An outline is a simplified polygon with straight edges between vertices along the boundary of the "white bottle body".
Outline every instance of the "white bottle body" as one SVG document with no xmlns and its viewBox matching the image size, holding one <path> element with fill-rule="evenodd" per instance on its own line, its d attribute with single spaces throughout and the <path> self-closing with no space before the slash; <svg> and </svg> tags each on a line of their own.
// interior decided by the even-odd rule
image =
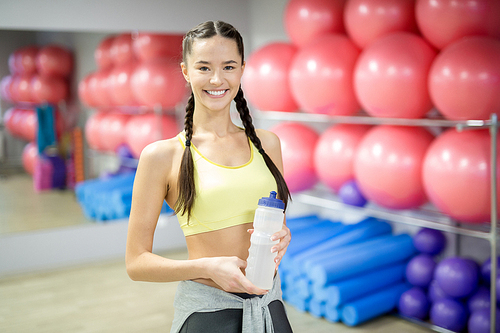
<svg viewBox="0 0 500 333">
<path fill-rule="evenodd" d="M 259 206 L 256 211 L 253 224 L 254 232 L 251 237 L 251 245 L 249 249 L 249 256 L 247 260 L 246 277 L 257 287 L 268 290 L 272 288 L 275 270 L 276 265 L 274 261 L 277 253 L 271 253 L 271 248 L 280 241 L 270 241 L 271 236 L 282 228 L 284 217 L 283 209 Z"/>
</svg>

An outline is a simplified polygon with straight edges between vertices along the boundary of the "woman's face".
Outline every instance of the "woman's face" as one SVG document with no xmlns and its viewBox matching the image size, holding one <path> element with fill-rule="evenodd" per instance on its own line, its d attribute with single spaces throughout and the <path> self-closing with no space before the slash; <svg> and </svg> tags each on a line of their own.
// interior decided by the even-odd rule
<svg viewBox="0 0 500 333">
<path fill-rule="evenodd" d="M 213 37 L 202 39 L 196 39 L 193 41 L 191 54 L 187 55 L 186 63 L 181 64 L 183 75 L 190 84 L 195 98 L 195 104 L 197 109 L 201 107 L 214 111 L 229 109 L 231 102 L 238 92 L 244 68 L 244 62 L 242 65 L 242 57 L 238 52 L 237 44 L 234 40 L 217 35 Z"/>
</svg>

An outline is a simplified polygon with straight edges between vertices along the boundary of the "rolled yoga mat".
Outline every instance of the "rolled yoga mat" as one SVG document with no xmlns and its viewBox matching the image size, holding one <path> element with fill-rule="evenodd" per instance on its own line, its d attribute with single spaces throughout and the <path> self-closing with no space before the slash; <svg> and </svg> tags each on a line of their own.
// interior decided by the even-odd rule
<svg viewBox="0 0 500 333">
<path fill-rule="evenodd" d="M 323 301 L 319 301 L 312 299 L 309 302 L 309 311 L 311 315 L 317 318 L 320 318 L 325 316 L 325 302 Z"/>
<path fill-rule="evenodd" d="M 324 316 L 326 320 L 333 323 L 341 321 L 340 320 L 340 308 L 330 307 L 329 306 L 325 304 L 325 312 Z"/>
<path fill-rule="evenodd" d="M 362 323 L 368 320 L 389 312 L 397 306 L 399 299 L 402 293 L 411 288 L 411 285 L 407 283 L 400 283 L 398 284 L 365 297 L 346 304 L 346 305 L 342 307 L 341 314 L 341 319 L 347 326 L 354 326 Z M 326 305 L 326 309 L 330 306 Z"/>
<path fill-rule="evenodd" d="M 402 235 L 392 236 L 384 242 L 379 242 L 373 247 L 373 240 L 358 244 L 350 245 L 343 247 L 343 255 L 333 256 L 329 259 L 316 264 L 307 272 L 310 279 L 314 284 L 323 285 L 330 284 L 337 281 L 381 267 L 395 263 L 404 261 L 417 252 L 413 245 L 412 237 L 406 234 L 400 234 Z"/>
<path fill-rule="evenodd" d="M 366 240 L 374 238 L 379 236 L 391 234 L 392 228 L 390 224 L 386 222 L 372 218 L 368 218 L 354 225 L 346 225 L 344 229 L 337 235 L 311 248 L 301 252 L 291 257 L 293 268 L 298 269 L 301 274 L 307 273 L 304 266 L 304 262 L 311 258 L 324 257 L 334 249 L 347 245 L 360 243 Z"/>
</svg>

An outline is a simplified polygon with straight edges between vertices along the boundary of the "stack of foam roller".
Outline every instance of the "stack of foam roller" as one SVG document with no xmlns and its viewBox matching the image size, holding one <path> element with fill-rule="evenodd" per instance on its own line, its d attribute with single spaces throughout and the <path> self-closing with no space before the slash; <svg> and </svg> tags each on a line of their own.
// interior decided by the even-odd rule
<svg viewBox="0 0 500 333">
<path fill-rule="evenodd" d="M 416 253 L 411 236 L 406 234 L 392 235 L 392 228 L 387 222 L 370 217 L 355 224 L 347 224 L 321 219 L 315 216 L 306 217 L 287 219 L 287 224 L 292 234 L 292 240 L 280 265 L 280 273 L 284 300 L 300 311 L 309 311 L 314 317 L 322 317 L 331 322 L 342 322 L 349 326 L 354 326 L 381 315 L 388 313 L 396 308 L 400 295 L 412 287 L 403 280 L 406 264 Z"/>
<path fill-rule="evenodd" d="M 77 199 L 86 217 L 93 220 L 102 221 L 126 218 L 130 215 L 133 184 L 135 176 L 135 172 L 118 175 L 107 179 L 92 179 L 77 184 L 75 190 Z M 172 212 L 164 201 L 161 212 L 162 213 Z"/>
</svg>

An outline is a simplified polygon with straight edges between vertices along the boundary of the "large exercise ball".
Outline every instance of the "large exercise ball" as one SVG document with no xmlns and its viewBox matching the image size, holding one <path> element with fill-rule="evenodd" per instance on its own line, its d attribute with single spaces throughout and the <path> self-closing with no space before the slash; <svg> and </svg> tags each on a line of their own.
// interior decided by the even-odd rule
<svg viewBox="0 0 500 333">
<path fill-rule="evenodd" d="M 109 107 L 114 105 L 113 101 L 111 97 L 110 80 L 110 74 L 113 68 L 114 67 L 110 67 L 106 69 L 101 69 L 94 73 L 89 84 L 91 84 L 91 91 L 93 95 L 92 99 L 96 102 L 94 103 L 99 107 Z"/>
<path fill-rule="evenodd" d="M 115 36 L 110 36 L 105 38 L 101 41 L 97 47 L 94 52 L 94 58 L 97 65 L 98 69 L 105 69 L 111 67 L 113 64 L 113 59 L 111 53 L 111 48 L 114 42 Z"/>
<path fill-rule="evenodd" d="M 32 142 L 36 140 L 37 135 L 38 131 L 38 123 L 37 114 L 35 110 L 31 109 L 24 110 L 23 125 L 21 129 L 20 128 L 21 136 L 28 141 Z"/>
<path fill-rule="evenodd" d="M 78 85 L 78 96 L 81 101 L 86 105 L 92 107 L 98 106 L 94 97 L 95 96 L 94 92 L 96 88 L 97 83 L 97 79 L 94 77 L 94 73 L 90 73 L 81 80 Z"/>
<path fill-rule="evenodd" d="M 37 54 L 36 59 L 36 67 L 39 74 L 46 76 L 59 76 L 66 77 L 72 72 L 73 66 L 73 58 L 71 52 L 67 49 L 61 46 L 57 45 L 48 45 L 41 48 Z"/>
<path fill-rule="evenodd" d="M 421 228 L 413 237 L 413 243 L 415 247 L 419 252 L 430 255 L 434 256 L 439 254 L 445 249 L 446 245 L 446 238 L 443 233 L 439 230 L 427 228 Z"/>
<path fill-rule="evenodd" d="M 373 42 L 363 50 L 356 64 L 354 72 L 354 87 L 357 98 L 367 113 L 373 116 L 380 117 L 407 118 L 419 118 L 423 116 L 433 107 L 428 90 L 428 74 L 436 53 L 424 39 L 414 34 L 405 32 L 396 32 L 381 37 Z"/>
<path fill-rule="evenodd" d="M 487 285 L 490 285 L 491 277 L 491 265 L 492 267 L 491 261 L 491 257 L 490 257 L 484 261 L 481 266 L 481 274 L 483 282 Z M 497 275 L 495 276 L 499 277 L 500 275 L 500 257 L 497 257 Z"/>
<path fill-rule="evenodd" d="M 114 152 L 116 151 L 118 147 L 126 142 L 125 137 L 125 129 L 128 122 L 132 115 L 116 112 L 110 112 L 105 114 L 99 123 L 99 137 L 100 145 L 103 150 Z"/>
<path fill-rule="evenodd" d="M 435 279 L 433 279 L 430 284 L 428 288 L 428 292 L 427 294 L 429 299 L 431 303 L 435 303 L 438 300 L 450 297 L 444 292 Z"/>
<path fill-rule="evenodd" d="M 445 47 L 436 58 L 431 68 L 429 76 L 429 87 L 430 95 L 436 107 L 446 118 L 454 120 L 481 119 L 488 119 L 492 113 L 500 113 L 500 81 L 496 78 L 500 77 L 500 40 L 489 37 L 477 36 L 473 37 L 466 37 Z"/>
<path fill-rule="evenodd" d="M 317 181 L 317 177 L 315 172 L 313 159 L 315 146 L 319 136 L 315 130 L 308 126 L 300 123 L 288 122 L 282 122 L 269 129 L 277 135 L 281 142 L 284 176 L 290 192 L 296 192 L 308 189 L 315 185 Z"/>
<path fill-rule="evenodd" d="M 490 309 L 491 301 L 489 288 L 488 288 L 484 286 L 479 286 L 479 288 L 471 295 L 467 301 L 467 305 L 469 312 L 472 312 L 476 310 L 483 309 Z"/>
<path fill-rule="evenodd" d="M 110 71 L 108 79 L 108 89 L 112 105 L 127 106 L 134 106 L 138 104 L 133 93 L 131 85 L 131 78 L 138 64 L 138 61 L 132 61 L 119 65 L 117 65 Z"/>
<path fill-rule="evenodd" d="M 432 304 L 430 311 L 430 319 L 432 323 L 436 325 L 447 329 L 452 331 L 459 332 L 465 328 L 467 324 L 467 311 L 463 304 L 456 300 L 452 299 L 445 298 L 437 301 Z"/>
<path fill-rule="evenodd" d="M 362 192 L 368 200 L 372 201 L 381 206 L 393 209 L 408 209 L 418 207 L 427 201 L 422 182 L 422 164 L 426 151 L 433 139 L 433 135 L 425 129 L 420 127 L 406 127 L 386 125 L 381 125 L 371 129 L 363 138 L 358 147 L 354 162 L 354 173 Z"/>
<path fill-rule="evenodd" d="M 36 161 L 37 163 L 38 157 L 38 148 L 36 143 L 34 142 L 30 142 L 23 148 L 22 155 L 22 164 L 24 169 L 28 174 L 33 175 L 34 173 L 34 169 Z"/>
<path fill-rule="evenodd" d="M 468 333 L 490 333 L 491 318 L 491 314 L 490 309 L 482 309 L 471 312 L 470 316 L 468 320 Z M 500 333 L 500 310 L 496 308 L 495 314 L 496 318 L 495 331 L 496 333 Z"/>
<path fill-rule="evenodd" d="M 110 53 L 111 59 L 114 65 L 120 65 L 126 63 L 135 59 L 135 55 L 133 51 L 132 40 L 132 35 L 129 33 L 124 33 L 119 35 L 114 38 L 110 47 Z"/>
<path fill-rule="evenodd" d="M 242 79 L 242 84 L 247 100 L 257 108 L 263 111 L 284 111 L 286 112 L 295 111 L 299 108 L 291 92 L 289 81 L 289 74 L 292 61 L 298 49 L 291 44 L 283 42 L 275 42 L 266 45 L 258 49 L 251 54 L 246 63 L 245 70 L 245 74 Z"/>
<path fill-rule="evenodd" d="M 142 61 L 145 61 L 158 58 L 166 58 L 178 61 L 182 58 L 182 47 L 183 35 L 150 33 L 140 32 L 134 39 L 132 43 L 134 52 L 137 58 Z"/>
<path fill-rule="evenodd" d="M 414 287 L 406 291 L 401 294 L 398 304 L 398 309 L 400 313 L 404 316 L 408 317 L 415 318 L 422 320 L 427 319 L 430 307 L 430 303 L 423 289 L 416 287 Z"/>
<path fill-rule="evenodd" d="M 143 149 L 149 144 L 159 140 L 172 138 L 178 134 L 178 127 L 175 119 L 173 116 L 152 114 L 144 114 L 140 115 L 136 115 L 129 119 L 125 128 L 125 143 L 129 146 L 131 151 L 135 158 L 139 157 Z"/>
<path fill-rule="evenodd" d="M 334 115 L 351 115 L 357 112 L 360 108 L 354 92 L 353 83 L 353 70 L 360 51 L 347 36 L 339 34 L 327 34 L 316 39 L 300 49 L 295 56 L 290 69 L 290 85 L 293 96 L 300 107 L 307 112 Z"/>
<path fill-rule="evenodd" d="M 9 69 L 12 74 L 36 74 L 36 57 L 38 53 L 39 49 L 37 46 L 26 46 L 20 48 L 15 51 L 9 56 L 8 61 Z"/>
<path fill-rule="evenodd" d="M 32 84 L 32 80 L 35 75 L 27 74 L 14 74 L 12 77 L 12 81 L 10 87 L 10 91 L 12 100 L 18 102 L 35 102 L 36 98 L 35 98 Z"/>
<path fill-rule="evenodd" d="M 135 97 L 140 104 L 151 107 L 160 106 L 163 108 L 174 108 L 178 103 L 182 101 L 186 93 L 186 83 L 181 71 L 179 64 L 170 60 L 164 59 L 154 59 L 149 61 L 140 63 L 136 68 L 131 78 L 131 86 Z"/>
<path fill-rule="evenodd" d="M 418 287 L 427 288 L 430 284 L 432 280 L 434 275 L 434 271 L 436 267 L 436 263 L 432 256 L 428 254 L 419 254 L 412 258 L 408 263 L 406 267 L 405 275 L 408 282 L 414 286 Z"/>
<path fill-rule="evenodd" d="M 434 277 L 440 287 L 445 293 L 451 297 L 458 298 L 469 296 L 475 291 L 478 286 L 479 280 L 479 269 L 477 264 L 473 260 L 460 257 L 448 257 L 439 262 L 436 267 Z"/>
<path fill-rule="evenodd" d="M 9 102 L 13 101 L 10 88 L 11 88 L 12 80 L 13 79 L 12 75 L 6 75 L 1 79 L 0 84 L 0 97 L 4 100 Z"/>
<path fill-rule="evenodd" d="M 355 180 L 350 180 L 343 184 L 338 191 L 339 197 L 343 203 L 359 207 L 362 207 L 366 205 L 367 201 L 361 192 Z"/>
<path fill-rule="evenodd" d="M 308 43 L 315 38 L 326 33 L 344 33 L 343 15 L 345 0 L 290 0 L 287 5 L 284 12 L 284 25 L 286 32 L 293 43 L 300 47 Z"/>
<path fill-rule="evenodd" d="M 33 94 L 33 98 L 35 102 L 40 103 L 44 103 L 46 102 L 56 104 L 63 100 L 65 100 L 68 96 L 69 91 L 68 84 L 64 78 L 60 76 L 53 76 L 35 75 L 31 82 Z"/>
<path fill-rule="evenodd" d="M 355 42 L 357 46 L 363 49 L 373 41 L 386 34 L 398 31 L 417 32 L 414 9 L 415 5 L 415 0 L 348 0 L 345 6 L 344 13 L 344 22 L 346 30 L 350 38 Z"/>
<path fill-rule="evenodd" d="M 417 24 L 422 34 L 429 42 L 439 49 L 441 49 L 455 41 L 466 36 L 475 35 L 482 35 L 500 38 L 500 2 L 497 0 L 476 0 L 472 1 L 440 0 L 417 0 L 415 10 Z"/>
<path fill-rule="evenodd" d="M 100 121 L 104 118 L 106 113 L 101 111 L 98 111 L 89 116 L 85 124 L 84 135 L 85 133 L 85 138 L 88 144 L 91 149 L 99 150 L 103 149 L 100 139 Z"/>
<path fill-rule="evenodd" d="M 354 158 L 359 144 L 361 140 L 371 127 L 367 125 L 345 124 L 337 124 L 330 127 L 321 134 L 314 151 L 314 168 L 319 179 L 334 192 L 338 192 L 345 183 L 355 178 L 354 173 Z"/>
<path fill-rule="evenodd" d="M 490 206 L 491 202 L 490 179 L 490 138 L 488 130 L 458 131 L 454 129 L 450 129 L 438 136 L 429 148 L 426 154 L 423 165 L 423 182 L 426 193 L 430 201 L 441 211 L 460 221 L 466 222 L 477 223 L 490 221 Z M 497 176 L 500 172 L 500 163 L 497 168 Z M 500 204 L 500 195 L 497 202 Z"/>
</svg>

